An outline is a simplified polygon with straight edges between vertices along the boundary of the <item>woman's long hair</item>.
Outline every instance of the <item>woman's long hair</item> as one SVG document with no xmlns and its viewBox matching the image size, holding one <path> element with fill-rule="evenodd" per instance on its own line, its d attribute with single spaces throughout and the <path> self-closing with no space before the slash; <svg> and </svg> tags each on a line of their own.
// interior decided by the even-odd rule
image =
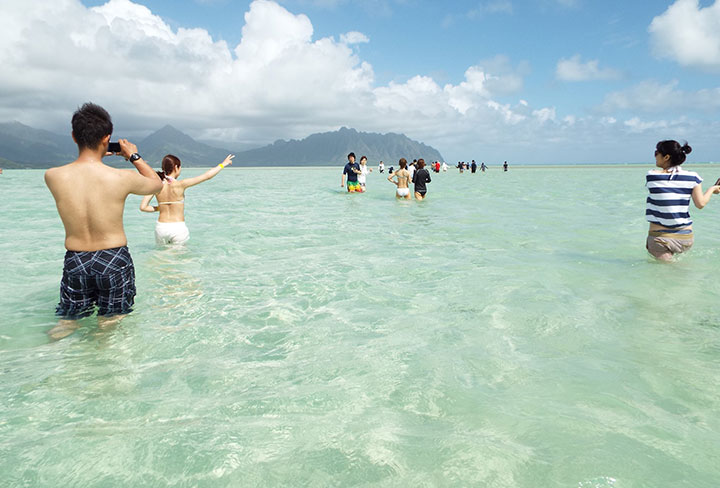
<svg viewBox="0 0 720 488">
<path fill-rule="evenodd" d="M 167 176 L 173 172 L 174 172 L 175 168 L 180 167 L 181 163 L 180 159 L 173 155 L 169 154 L 163 157 L 161 165 L 163 171 L 156 172 L 162 180 L 166 180 Z"/>
</svg>

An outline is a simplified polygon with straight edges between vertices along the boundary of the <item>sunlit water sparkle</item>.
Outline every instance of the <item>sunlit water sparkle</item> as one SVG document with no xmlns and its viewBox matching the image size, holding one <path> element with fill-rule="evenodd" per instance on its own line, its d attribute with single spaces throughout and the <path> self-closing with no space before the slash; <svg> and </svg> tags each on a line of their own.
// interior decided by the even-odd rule
<svg viewBox="0 0 720 488">
<path fill-rule="evenodd" d="M 340 168 L 234 168 L 187 192 L 186 216 L 192 239 L 184 249 L 157 249 L 153 241 L 154 216 L 138 212 L 140 197 L 129 198 L 124 222 L 137 273 L 136 310 L 112 330 L 100 330 L 91 316 L 74 335 L 53 343 L 45 334 L 53 326 L 63 259 L 63 229 L 40 171 L 6 171 L 0 178 L 0 437 L 1 486 L 454 486 L 614 488 L 618 487 L 720 487 L 720 200 L 694 211 L 696 242 L 691 252 L 668 265 L 654 262 L 645 252 L 644 166 L 491 169 L 487 174 L 432 174 L 427 202 L 395 201 L 392 185 L 376 172 L 370 174 L 366 195 L 347 195 L 340 188 Z M 720 176 L 720 166 L 695 166 L 708 183 Z M 186 169 L 183 177 L 202 171 Z"/>
</svg>

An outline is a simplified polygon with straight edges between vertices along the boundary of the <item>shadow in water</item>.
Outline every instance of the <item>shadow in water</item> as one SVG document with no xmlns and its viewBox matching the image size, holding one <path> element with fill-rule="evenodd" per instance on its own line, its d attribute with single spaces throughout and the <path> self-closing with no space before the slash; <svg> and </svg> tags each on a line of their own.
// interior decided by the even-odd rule
<svg viewBox="0 0 720 488">
<path fill-rule="evenodd" d="M 178 326 L 164 325 L 163 330 L 174 331 L 196 324 L 195 320 L 182 320 L 182 318 L 195 313 L 204 301 L 205 295 L 201 281 L 195 277 L 202 274 L 200 270 L 201 265 L 197 255 L 192 251 L 184 247 L 169 247 L 153 250 L 144 264 L 148 280 L 146 295 L 142 300 L 148 302 L 144 305 L 150 309 L 153 315 L 160 316 L 165 324 L 181 321 L 187 325 Z"/>
</svg>

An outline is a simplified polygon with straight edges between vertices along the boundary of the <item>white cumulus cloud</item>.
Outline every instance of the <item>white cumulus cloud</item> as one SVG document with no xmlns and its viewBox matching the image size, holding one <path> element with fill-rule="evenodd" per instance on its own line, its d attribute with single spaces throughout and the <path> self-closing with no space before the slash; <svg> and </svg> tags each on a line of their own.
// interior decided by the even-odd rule
<svg viewBox="0 0 720 488">
<path fill-rule="evenodd" d="M 664 130 L 669 126 L 669 122 L 665 120 L 649 121 L 643 121 L 638 117 L 634 117 L 627 120 L 623 123 L 631 132 L 636 132 L 636 133 L 648 131 L 660 131 Z"/>
<path fill-rule="evenodd" d="M 620 78 L 620 72 L 611 68 L 600 68 L 598 60 L 593 60 L 582 62 L 580 55 L 575 55 L 568 59 L 562 59 L 558 61 L 556 69 L 556 76 L 558 80 L 572 82 L 600 80 L 612 80 Z"/>
<path fill-rule="evenodd" d="M 450 159 L 544 159 L 537 149 L 556 141 L 563 146 L 562 157 L 569 161 L 585 161 L 589 133 L 596 139 L 616 139 L 654 122 L 650 120 L 620 124 L 603 122 L 608 118 L 557 113 L 554 107 L 539 106 L 521 92 L 530 65 L 511 66 L 510 60 L 501 56 L 467 67 L 460 80 L 443 84 L 423 73 L 385 84 L 376 83 L 373 67 L 360 57 L 356 44 L 372 42 L 364 33 L 353 31 L 317 38 L 310 18 L 269 0 L 253 0 L 244 16 L 233 19 L 242 38 L 235 46 L 214 38 L 206 29 L 188 27 L 176 28 L 136 0 L 112 0 L 90 9 L 77 0 L 33 0 L 31 9 L 25 0 L 1 0 L 0 9 L 0 122 L 13 120 L 67 134 L 71 112 L 88 100 L 105 106 L 113 116 L 118 135 L 145 134 L 169 123 L 193 136 L 220 140 L 230 150 L 234 143 L 266 144 L 280 138 L 297 138 L 346 126 L 373 132 L 399 132 L 437 147 Z M 685 94 L 673 85 L 666 90 L 686 102 L 717 107 L 720 93 L 716 89 Z M 607 110 L 631 109 L 641 101 L 633 92 L 617 92 L 606 99 Z M 608 70 L 576 58 L 575 71 L 608 77 Z M 718 124 L 697 124 L 692 129 L 715 136 Z M 648 97 L 643 106 L 649 107 L 658 101 Z M 485 2 L 485 6 L 503 6 L 505 2 Z"/>
<path fill-rule="evenodd" d="M 4 0 L 0 7 L 0 21 L 7 29 L 0 28 L 0 61 L 4 74 L 0 79 L 0 120 L 17 119 L 31 124 L 49 124 L 54 117 L 67 119 L 67 113 L 89 99 L 106 106 L 117 119 L 123 118 L 138 128 L 156 129 L 159 124 L 171 123 L 187 130 L 222 129 L 235 137 L 253 141 L 285 135 L 301 135 L 287 129 L 288 125 L 304 130 L 297 120 L 314 119 L 309 125 L 322 125 L 340 118 L 348 95 L 369 95 L 374 79 L 372 67 L 358 58 L 346 44 L 329 38 L 313 39 L 313 27 L 307 16 L 293 14 L 276 3 L 266 0 L 254 0 L 244 18 L 237 19 L 238 28 L 242 27 L 242 41 L 232 49 L 223 41 L 215 41 L 205 29 L 173 29 L 146 7 L 128 0 L 111 0 L 101 6 L 88 9 L 77 0 L 35 0 L 30 10 L 22 0 Z"/>
<path fill-rule="evenodd" d="M 720 4 L 717 0 L 707 7 L 701 7 L 698 0 L 676 0 L 664 13 L 654 18 L 648 29 L 654 54 L 659 57 L 673 59 L 681 65 L 714 71 L 720 70 Z"/>
<path fill-rule="evenodd" d="M 537 118 L 540 122 L 553 121 L 556 119 L 556 112 L 555 108 L 541 108 L 543 109 L 536 110 L 532 112 L 533 116 Z"/>
<path fill-rule="evenodd" d="M 488 137 L 506 137 L 501 128 L 522 123 L 535 108 L 528 102 L 513 104 L 496 102 L 494 97 L 509 96 L 523 88 L 523 66 L 513 68 L 507 58 L 498 57 L 467 69 L 460 83 L 440 85 L 430 76 L 415 75 L 405 81 L 376 86 L 372 65 L 360 59 L 352 44 L 371 41 L 361 32 L 353 31 L 339 35 L 339 42 L 330 37 L 315 39 L 311 20 L 269 0 L 254 0 L 245 14 L 236 20 L 242 37 L 235 47 L 214 39 L 204 28 L 174 28 L 144 5 L 128 0 L 113 0 L 94 8 L 87 8 L 78 0 L 35 0 L 33 9 L 27 9 L 23 0 L 4 0 L 0 7 L 0 60 L 5 74 L 0 79 L 0 120 L 18 120 L 41 128 L 66 130 L 70 112 L 89 99 L 106 107 L 113 114 L 118 130 L 149 131 L 169 123 L 196 136 L 261 144 L 280 138 L 303 137 L 313 132 L 332 130 L 344 125 L 363 130 L 401 132 L 436 145 L 478 143 L 477 129 Z"/>
<path fill-rule="evenodd" d="M 679 83 L 675 80 L 666 83 L 662 83 L 652 80 L 646 80 L 623 90 L 612 92 L 607 94 L 600 108 L 604 112 L 613 112 L 622 111 L 649 114 L 668 113 L 678 114 L 691 112 L 696 113 L 706 113 L 713 114 L 720 110 L 720 88 L 713 88 L 688 91 L 679 89 Z"/>
<path fill-rule="evenodd" d="M 364 34 L 360 32 L 355 31 L 351 31 L 340 36 L 341 42 L 347 44 L 352 44 L 367 43 L 371 40 Z"/>
</svg>

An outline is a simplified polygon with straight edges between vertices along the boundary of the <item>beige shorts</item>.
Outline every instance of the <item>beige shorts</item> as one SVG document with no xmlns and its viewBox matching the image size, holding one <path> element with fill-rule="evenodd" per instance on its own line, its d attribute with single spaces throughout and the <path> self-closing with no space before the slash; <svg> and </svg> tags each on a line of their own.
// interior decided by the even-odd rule
<svg viewBox="0 0 720 488">
<path fill-rule="evenodd" d="M 688 234 L 678 234 L 668 233 L 664 231 L 650 231 L 646 243 L 646 248 L 653 256 L 657 257 L 661 255 L 669 253 L 674 254 L 679 254 L 689 250 L 693 246 L 694 238 L 692 231 Z"/>
</svg>

